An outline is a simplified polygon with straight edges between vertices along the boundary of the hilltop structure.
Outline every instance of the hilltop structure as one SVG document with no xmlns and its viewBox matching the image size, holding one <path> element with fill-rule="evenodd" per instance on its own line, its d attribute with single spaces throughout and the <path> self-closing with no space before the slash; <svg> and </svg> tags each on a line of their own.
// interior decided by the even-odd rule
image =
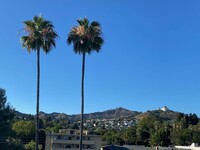
<svg viewBox="0 0 200 150">
<path fill-rule="evenodd" d="M 170 110 L 169 109 L 167 106 L 166 106 L 165 106 L 161 108 L 159 108 L 157 109 L 165 112 Z"/>
</svg>

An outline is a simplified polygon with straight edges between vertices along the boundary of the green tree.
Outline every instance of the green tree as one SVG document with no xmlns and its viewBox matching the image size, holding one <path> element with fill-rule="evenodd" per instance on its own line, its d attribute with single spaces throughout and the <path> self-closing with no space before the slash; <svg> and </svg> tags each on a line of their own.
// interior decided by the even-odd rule
<svg viewBox="0 0 200 150">
<path fill-rule="evenodd" d="M 102 140 L 107 142 L 107 144 L 115 144 L 120 145 L 124 142 L 123 141 L 121 137 L 121 135 L 117 130 L 111 129 L 112 130 L 107 130 L 102 137 Z"/>
<path fill-rule="evenodd" d="M 72 44 L 73 42 L 73 48 L 75 53 L 82 54 L 82 69 L 81 88 L 81 126 L 80 133 L 81 131 L 80 138 L 80 147 L 79 145 L 80 150 L 82 150 L 82 145 L 83 127 L 83 123 L 84 105 L 84 83 L 85 65 L 85 56 L 86 54 L 90 54 L 93 51 L 99 52 L 104 42 L 103 38 L 102 37 L 102 32 L 100 23 L 94 21 L 90 24 L 89 25 L 89 20 L 86 18 L 82 19 L 77 20 L 78 24 L 79 22 L 79 26 L 74 26 L 71 30 L 68 35 L 67 41 L 68 45 Z"/>
<path fill-rule="evenodd" d="M 34 121 L 24 120 L 19 120 L 21 121 L 16 121 L 13 125 L 12 130 L 16 133 L 17 137 L 22 139 L 25 138 L 30 137 L 34 137 L 35 133 L 35 125 Z"/>
<path fill-rule="evenodd" d="M 156 133 L 158 128 L 159 128 L 160 124 L 160 119 L 155 116 L 145 116 L 137 125 L 136 136 L 137 134 L 137 144 L 141 144 L 144 145 L 149 146 L 150 143 L 149 142 L 152 135 Z"/>
<path fill-rule="evenodd" d="M 25 144 L 25 150 L 34 150 L 35 148 L 35 142 L 33 140 L 31 141 L 27 144 Z"/>
<path fill-rule="evenodd" d="M 192 138 L 192 143 L 198 143 L 200 146 L 200 135 L 199 137 L 200 133 L 200 125 L 194 125 L 196 126 L 192 126 L 192 132 L 191 130 Z"/>
<path fill-rule="evenodd" d="M 38 52 L 37 53 L 37 84 L 36 103 L 36 134 L 35 138 L 36 144 L 36 150 L 38 150 L 39 122 L 39 105 L 40 85 L 40 51 L 42 48 L 45 53 L 49 53 L 52 48 L 56 46 L 55 41 L 55 40 L 58 36 L 56 32 L 54 31 L 54 27 L 52 23 L 50 21 L 46 20 L 41 16 L 35 16 L 34 15 L 33 20 L 30 20 L 24 21 L 24 30 L 26 33 L 26 35 L 21 37 L 22 46 L 26 48 L 29 52 L 34 51 Z"/>
<path fill-rule="evenodd" d="M 11 128 L 10 127 L 12 119 L 13 121 L 14 115 L 14 111 L 10 105 L 8 105 L 10 104 L 5 101 L 7 101 L 6 92 L 4 89 L 0 88 L 0 136 L 6 136 L 8 135 Z"/>
<path fill-rule="evenodd" d="M 189 126 L 188 121 L 189 119 L 188 115 L 179 115 L 178 119 L 174 122 L 173 127 L 173 129 L 171 131 L 171 141 L 173 145 L 190 145 L 192 140 L 192 128 Z"/>
<path fill-rule="evenodd" d="M 171 134 L 171 140 L 174 146 L 175 145 L 191 145 L 192 138 L 191 135 L 191 131 L 187 128 L 188 129 L 182 128 L 177 128 L 173 130 Z"/>
<path fill-rule="evenodd" d="M 189 117 L 189 119 L 188 124 L 191 125 L 197 125 L 199 121 L 199 120 L 196 114 L 191 114 L 190 112 Z"/>
<path fill-rule="evenodd" d="M 188 114 L 179 113 L 178 117 L 177 118 L 176 123 L 181 123 L 184 128 L 188 128 L 190 124 L 191 125 L 197 125 L 199 121 L 199 120 L 196 114 L 191 114 L 191 112 L 188 116 Z"/>
<path fill-rule="evenodd" d="M 8 144 L 6 140 L 11 133 L 11 124 L 14 118 L 14 111 L 11 106 L 7 103 L 6 90 L 1 88 L 0 89 L 0 149 L 4 149 L 3 148 L 9 145 L 6 144 Z"/>
<path fill-rule="evenodd" d="M 122 137 L 125 144 L 125 145 L 129 144 L 127 145 L 135 145 L 136 143 L 137 138 L 136 137 L 136 126 L 133 126 L 128 128 L 122 133 Z"/>
<path fill-rule="evenodd" d="M 169 137 L 170 135 L 170 128 L 168 126 L 161 122 L 155 122 L 156 125 L 155 132 L 151 133 L 150 141 L 150 145 L 153 146 L 164 146 L 168 147 L 166 146 L 171 145 L 171 142 Z"/>
<path fill-rule="evenodd" d="M 35 148 L 36 143 L 32 140 L 33 141 L 31 141 L 27 144 L 25 144 L 24 148 L 25 146 L 25 150 L 34 150 Z M 39 150 L 43 149 L 42 148 L 41 144 L 40 146 L 39 144 Z"/>
</svg>

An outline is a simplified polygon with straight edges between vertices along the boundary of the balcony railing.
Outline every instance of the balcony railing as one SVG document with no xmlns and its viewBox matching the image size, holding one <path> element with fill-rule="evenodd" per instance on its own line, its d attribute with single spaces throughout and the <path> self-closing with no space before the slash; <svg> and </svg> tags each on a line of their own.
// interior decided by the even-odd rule
<svg viewBox="0 0 200 150">
<path fill-rule="evenodd" d="M 62 144 L 60 143 L 67 144 L 79 144 L 79 140 L 67 140 L 61 139 L 57 139 L 53 141 L 53 143 L 57 143 Z M 82 140 L 83 144 L 91 144 L 91 145 L 95 144 L 95 141 L 89 140 L 83 140 L 83 142 Z"/>
</svg>

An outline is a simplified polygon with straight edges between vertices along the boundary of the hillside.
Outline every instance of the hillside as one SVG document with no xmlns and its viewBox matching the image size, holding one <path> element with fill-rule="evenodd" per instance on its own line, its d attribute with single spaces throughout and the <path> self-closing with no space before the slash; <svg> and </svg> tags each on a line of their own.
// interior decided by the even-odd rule
<svg viewBox="0 0 200 150">
<path fill-rule="evenodd" d="M 134 117 L 142 113 L 135 111 L 133 111 L 120 107 L 119 108 L 108 110 L 102 112 L 98 112 L 87 114 L 86 113 L 85 118 L 90 119 L 96 119 L 94 118 L 103 119 L 117 118 L 126 117 Z"/>
<path fill-rule="evenodd" d="M 167 121 L 171 121 L 175 120 L 178 116 L 179 112 L 177 112 L 170 110 L 166 111 L 158 110 L 151 110 L 153 111 L 148 111 L 140 114 L 136 116 L 137 120 L 143 120 L 141 119 L 147 116 L 154 116 L 158 117 L 162 120 Z"/>
<path fill-rule="evenodd" d="M 84 115 L 85 120 L 94 119 L 114 119 L 125 118 L 131 118 L 136 120 L 140 120 L 144 117 L 146 116 L 153 115 L 158 117 L 164 120 L 172 120 L 176 119 L 179 113 L 171 110 L 164 111 L 160 110 L 156 110 L 148 111 L 143 113 L 141 112 L 133 111 L 120 107 L 119 108 L 107 110 L 102 112 L 97 112 L 85 114 Z M 49 117 L 54 120 L 69 120 L 72 122 L 78 121 L 80 119 L 80 115 L 79 114 L 73 115 L 68 115 L 64 113 L 58 113 L 54 112 L 49 114 L 41 111 L 39 117 L 42 119 L 48 118 Z M 20 118 L 26 118 L 35 117 L 32 115 L 28 114 L 24 114 L 20 112 L 16 111 L 16 116 Z"/>
<path fill-rule="evenodd" d="M 106 111 L 84 114 L 84 126 L 88 128 L 88 129 L 92 131 L 95 127 L 96 128 L 117 129 L 120 130 L 134 125 L 144 118 L 144 117 L 151 116 L 157 117 L 161 120 L 165 122 L 173 123 L 177 118 L 180 113 L 180 112 L 173 111 L 169 109 L 166 107 L 168 109 L 164 110 L 160 109 L 143 112 L 132 111 L 121 107 L 119 107 L 119 108 L 107 110 Z M 78 128 L 80 124 L 79 125 L 80 118 L 80 114 L 70 115 L 68 115 L 64 113 L 59 113 L 53 112 L 55 113 L 50 113 L 40 112 L 39 116 L 44 122 L 48 120 L 50 120 L 55 123 L 53 126 L 56 126 L 56 124 L 61 123 L 64 128 L 68 127 L 73 128 Z M 21 119 L 34 119 L 35 116 L 33 115 L 24 114 L 16 111 L 16 118 Z"/>
<path fill-rule="evenodd" d="M 130 117 L 135 117 L 140 114 L 142 113 L 135 111 L 133 111 L 120 107 L 121 108 L 111 109 L 113 110 L 108 110 L 101 112 L 97 112 L 85 114 L 84 115 L 85 120 L 92 119 L 109 119 L 113 118 Z M 49 114 L 42 112 L 40 112 L 40 118 L 43 119 L 49 117 L 51 117 L 53 119 L 65 119 L 69 120 L 73 122 L 74 121 L 78 121 L 80 119 L 80 115 L 79 114 L 73 115 L 69 115 L 62 113 L 54 113 L 56 112 Z"/>
</svg>

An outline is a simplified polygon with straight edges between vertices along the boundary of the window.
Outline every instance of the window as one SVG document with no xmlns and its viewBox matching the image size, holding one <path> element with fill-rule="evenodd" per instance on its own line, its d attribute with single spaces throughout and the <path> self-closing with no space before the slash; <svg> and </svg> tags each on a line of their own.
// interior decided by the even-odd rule
<svg viewBox="0 0 200 150">
<path fill-rule="evenodd" d="M 71 148 L 71 146 L 70 145 L 66 145 L 65 148 Z"/>
<path fill-rule="evenodd" d="M 72 130 L 70 130 L 70 134 L 74 134 L 74 131 Z"/>
<path fill-rule="evenodd" d="M 66 136 L 64 136 L 64 140 L 67 140 L 69 138 Z"/>
</svg>

